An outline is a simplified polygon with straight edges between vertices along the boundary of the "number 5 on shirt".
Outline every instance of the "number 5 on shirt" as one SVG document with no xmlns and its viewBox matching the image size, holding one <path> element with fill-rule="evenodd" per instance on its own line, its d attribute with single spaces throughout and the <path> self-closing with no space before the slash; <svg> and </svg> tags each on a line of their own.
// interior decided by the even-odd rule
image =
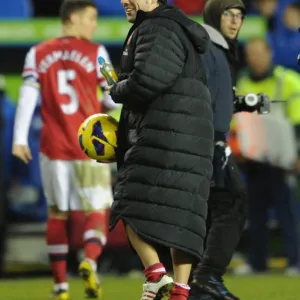
<svg viewBox="0 0 300 300">
<path fill-rule="evenodd" d="M 58 90 L 59 94 L 68 96 L 70 102 L 67 104 L 61 104 L 61 108 L 65 115 L 71 115 L 77 112 L 79 108 L 79 100 L 76 91 L 70 82 L 76 78 L 76 72 L 73 70 L 60 70 L 57 72 L 57 76 Z"/>
</svg>

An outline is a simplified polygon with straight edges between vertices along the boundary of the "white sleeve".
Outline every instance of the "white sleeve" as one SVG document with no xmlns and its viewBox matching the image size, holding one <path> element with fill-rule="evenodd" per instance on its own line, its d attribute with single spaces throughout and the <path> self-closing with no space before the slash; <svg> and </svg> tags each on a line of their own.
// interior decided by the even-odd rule
<svg viewBox="0 0 300 300">
<path fill-rule="evenodd" d="M 39 98 L 39 89 L 38 89 L 32 85 L 25 84 L 21 87 L 20 92 L 19 101 L 17 107 L 15 119 L 14 129 L 13 144 L 20 145 L 28 145 L 28 136 L 30 128 L 32 117 L 38 102 Z"/>
<path fill-rule="evenodd" d="M 28 136 L 32 118 L 34 111 L 39 99 L 40 92 L 39 88 L 39 84 L 38 73 L 36 69 L 35 48 L 31 48 L 26 57 L 22 76 L 23 78 L 23 84 L 20 89 L 19 98 L 16 113 L 15 119 L 14 130 L 13 143 L 19 145 L 28 145 Z"/>
<path fill-rule="evenodd" d="M 22 76 L 24 82 L 25 82 L 28 84 L 35 85 L 33 86 L 39 87 L 39 77 L 36 65 L 36 48 L 34 47 L 33 46 L 27 54 L 25 60 Z"/>
<path fill-rule="evenodd" d="M 118 104 L 113 101 L 111 97 L 108 93 L 109 92 L 105 92 L 102 94 L 104 94 L 102 102 L 104 106 L 107 110 L 112 110 L 117 108 L 121 106 L 121 104 Z"/>
<path fill-rule="evenodd" d="M 106 79 L 103 76 L 100 71 L 100 67 L 98 61 L 98 57 L 102 56 L 105 60 L 106 62 L 111 63 L 111 60 L 109 55 L 106 49 L 103 45 L 101 45 L 98 47 L 97 60 L 96 64 L 97 68 L 97 77 L 99 81 L 100 86 L 103 87 L 107 85 Z"/>
</svg>

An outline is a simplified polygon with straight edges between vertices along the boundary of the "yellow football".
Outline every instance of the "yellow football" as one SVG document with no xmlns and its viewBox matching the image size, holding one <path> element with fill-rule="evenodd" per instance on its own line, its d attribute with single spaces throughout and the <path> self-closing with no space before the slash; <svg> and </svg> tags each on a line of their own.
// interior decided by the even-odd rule
<svg viewBox="0 0 300 300">
<path fill-rule="evenodd" d="M 116 156 L 115 152 L 117 145 L 117 136 L 118 122 L 112 117 L 108 115 L 104 114 L 94 114 L 86 119 L 81 125 L 78 131 L 78 138 L 80 146 L 82 150 L 86 155 L 92 159 L 96 160 L 103 163 L 111 163 L 116 161 Z"/>
</svg>

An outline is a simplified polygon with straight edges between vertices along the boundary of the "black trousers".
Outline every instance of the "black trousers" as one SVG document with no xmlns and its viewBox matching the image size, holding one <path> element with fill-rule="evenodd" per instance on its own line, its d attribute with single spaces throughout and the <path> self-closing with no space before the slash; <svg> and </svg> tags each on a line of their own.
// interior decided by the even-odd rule
<svg viewBox="0 0 300 300">
<path fill-rule="evenodd" d="M 245 224 L 247 217 L 247 207 L 246 192 L 240 171 L 232 155 L 228 158 L 228 163 L 225 169 L 225 183 L 223 188 L 212 187 L 210 193 L 208 204 L 207 233 L 206 237 L 205 250 L 203 259 L 198 265 L 195 271 L 196 275 L 216 274 L 222 276 L 226 271 L 226 269 L 230 262 L 237 246 L 243 233 Z"/>
<path fill-rule="evenodd" d="M 286 173 L 282 170 L 271 166 L 252 162 L 247 164 L 246 168 L 249 205 L 249 254 L 248 259 L 251 266 L 258 271 L 264 271 L 267 269 L 268 249 L 268 229 L 267 224 L 269 216 L 268 211 L 270 207 L 274 207 L 282 233 L 285 250 L 289 265 L 295 267 L 299 262 L 299 252 L 298 222 L 296 214 L 297 206 L 295 197 L 292 190 L 288 185 L 286 181 Z"/>
</svg>

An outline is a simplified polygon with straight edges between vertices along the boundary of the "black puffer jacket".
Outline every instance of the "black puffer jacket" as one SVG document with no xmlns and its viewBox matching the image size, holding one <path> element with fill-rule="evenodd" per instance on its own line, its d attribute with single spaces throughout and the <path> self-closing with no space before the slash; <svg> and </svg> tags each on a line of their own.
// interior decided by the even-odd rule
<svg viewBox="0 0 300 300">
<path fill-rule="evenodd" d="M 114 201 L 111 212 L 110 229 L 121 219 L 131 226 L 133 230 L 145 239 L 158 244 L 183 250 L 199 258 L 202 253 L 208 197 L 212 172 L 213 131 L 210 95 L 205 83 L 205 75 L 199 53 L 203 53 L 206 49 L 209 38 L 203 27 L 187 18 L 179 9 L 171 6 L 161 6 L 149 13 L 139 11 L 137 19 L 129 33 L 124 46 L 120 69 L 120 82 L 112 89 L 111 94 L 115 102 L 124 104 L 119 125 L 118 156 L 119 177 L 115 190 Z"/>
</svg>

